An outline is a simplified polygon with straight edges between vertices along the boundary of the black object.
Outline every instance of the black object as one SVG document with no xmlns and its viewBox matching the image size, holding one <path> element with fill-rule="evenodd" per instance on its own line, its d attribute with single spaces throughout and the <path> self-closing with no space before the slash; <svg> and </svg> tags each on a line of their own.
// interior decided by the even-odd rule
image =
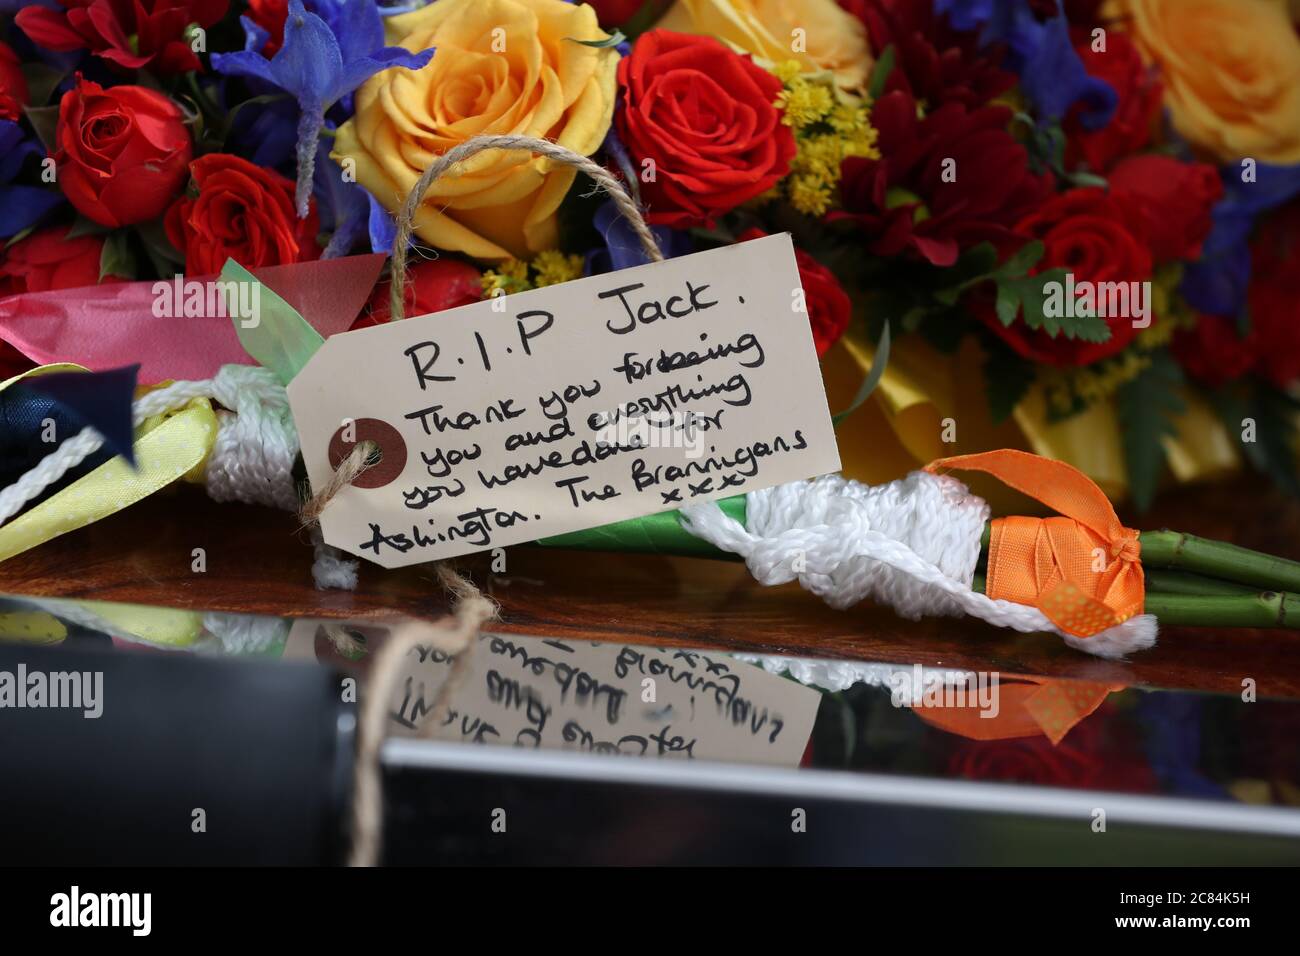
<svg viewBox="0 0 1300 956">
<path fill-rule="evenodd" d="M 321 864 L 341 861 L 354 740 L 355 708 L 344 702 L 339 676 L 321 666 L 198 657 L 176 653 L 124 653 L 0 644 L 0 675 L 73 673 L 102 674 L 102 715 L 87 718 L 84 709 L 0 706 L 0 865 L 159 864 Z"/>
</svg>

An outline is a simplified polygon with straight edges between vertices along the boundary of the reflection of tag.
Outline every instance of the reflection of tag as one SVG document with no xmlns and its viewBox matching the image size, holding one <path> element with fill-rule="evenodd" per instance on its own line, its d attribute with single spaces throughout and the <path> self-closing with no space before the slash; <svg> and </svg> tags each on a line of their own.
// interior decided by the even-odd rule
<svg viewBox="0 0 1300 956">
<path fill-rule="evenodd" d="M 819 692 L 722 653 L 689 649 L 657 648 L 486 635 L 475 644 L 466 677 L 451 696 L 445 718 L 433 734 L 434 739 L 619 754 L 796 766 L 805 751 L 821 700 Z M 424 646 L 409 656 L 392 705 L 390 730 L 398 736 L 417 736 L 449 671 L 449 656 Z"/>
<path fill-rule="evenodd" d="M 838 455 L 790 238 L 780 235 L 331 337 L 290 384 L 288 392 L 312 486 L 319 489 L 357 441 L 374 440 L 383 458 L 326 507 L 320 522 L 327 543 L 388 567 L 414 564 L 611 523 L 838 470 Z"/>
</svg>

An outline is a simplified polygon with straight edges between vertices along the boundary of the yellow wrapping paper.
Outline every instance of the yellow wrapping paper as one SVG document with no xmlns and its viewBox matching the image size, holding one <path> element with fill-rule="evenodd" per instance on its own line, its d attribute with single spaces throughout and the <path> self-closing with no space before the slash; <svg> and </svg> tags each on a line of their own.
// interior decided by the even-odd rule
<svg viewBox="0 0 1300 956">
<path fill-rule="evenodd" d="M 894 341 L 889 362 L 878 388 L 862 408 L 841 425 L 837 433 L 845 475 L 871 484 L 893 480 L 937 458 L 1001 448 L 1017 448 L 1071 463 L 1092 478 L 1115 503 L 1123 502 L 1129 493 L 1120 438 L 1122 426 L 1112 402 L 1101 402 L 1063 421 L 1049 422 L 1042 390 L 1032 389 L 1008 420 L 995 426 L 989 414 L 978 343 L 968 337 L 955 355 L 943 355 L 913 334 Z M 1188 410 L 1176 421 L 1176 434 L 1165 441 L 1171 474 L 1180 483 L 1208 480 L 1240 469 L 1241 461 L 1231 436 L 1203 400 L 1190 391 L 1183 396 Z M 831 408 L 846 408 L 871 365 L 874 349 L 857 324 L 824 358 L 823 370 Z M 989 500 L 995 514 L 1038 514 L 1044 509 L 1037 503 L 981 476 L 971 475 L 972 490 Z M 945 443 L 945 433 L 956 440 Z"/>
</svg>

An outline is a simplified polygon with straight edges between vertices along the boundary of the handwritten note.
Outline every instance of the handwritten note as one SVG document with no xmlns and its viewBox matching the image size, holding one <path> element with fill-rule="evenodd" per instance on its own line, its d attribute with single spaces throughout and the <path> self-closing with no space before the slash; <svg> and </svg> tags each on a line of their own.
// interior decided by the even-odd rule
<svg viewBox="0 0 1300 956">
<path fill-rule="evenodd" d="M 291 383 L 288 392 L 312 486 L 319 488 L 356 442 L 373 440 L 383 459 L 330 503 L 320 521 L 327 543 L 390 568 L 424 562 L 588 528 L 838 470 L 839 459 L 790 239 L 780 235 L 331 337 Z"/>
<path fill-rule="evenodd" d="M 821 697 L 818 692 L 723 654 L 687 649 L 657 648 L 484 635 L 473 649 L 469 674 L 451 698 L 449 708 L 434 733 L 435 739 L 642 756 L 702 759 L 797 766 L 810 737 Z M 391 712 L 391 730 L 398 735 L 415 736 L 429 715 L 450 667 L 448 655 L 427 647 L 417 649 L 410 657 Z"/>
</svg>

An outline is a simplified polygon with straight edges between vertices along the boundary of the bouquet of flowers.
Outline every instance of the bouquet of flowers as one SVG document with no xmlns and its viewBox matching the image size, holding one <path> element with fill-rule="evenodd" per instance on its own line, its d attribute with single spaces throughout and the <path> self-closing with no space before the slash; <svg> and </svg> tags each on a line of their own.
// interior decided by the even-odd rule
<svg viewBox="0 0 1300 956">
<path fill-rule="evenodd" d="M 941 455 L 1010 443 L 1075 463 L 1112 494 L 1148 503 L 1167 464 L 1178 480 L 1218 473 L 1244 458 L 1296 491 L 1294 382 L 1299 375 L 1300 37 L 1284 0 L 874 0 L 749 3 L 745 0 L 517 0 L 381 3 L 374 0 L 43 0 L 0 5 L 0 297 L 215 271 L 230 257 L 251 269 L 390 249 L 394 213 L 430 159 L 479 133 L 541 136 L 603 163 L 634 191 L 668 256 L 783 230 L 795 235 L 810 320 L 832 384 L 861 378 L 886 327 L 895 345 L 879 389 L 843 435 L 847 470 L 876 481 Z M 439 254 L 413 270 L 411 315 L 644 261 L 616 212 L 564 165 L 500 151 L 477 157 L 461 176 L 436 184 L 417 214 L 416 241 Z M 0 303 L 3 378 L 46 357 L 7 327 Z M 382 291 L 358 321 L 387 320 Z"/>
<path fill-rule="evenodd" d="M 0 374 L 6 386 L 37 363 L 77 361 L 104 368 L 105 312 L 86 303 L 97 286 L 143 282 L 165 296 L 174 277 L 216 275 L 230 259 L 253 271 L 387 253 L 400 233 L 395 216 L 437 158 L 482 135 L 530 137 L 592 159 L 620 179 L 648 220 L 662 254 L 675 257 L 780 231 L 793 235 L 808 318 L 829 388 L 854 414 L 839 431 L 846 473 L 876 483 L 922 464 L 1008 444 L 1074 464 L 1108 495 L 1148 504 L 1166 470 L 1182 481 L 1236 467 L 1241 456 L 1296 492 L 1295 427 L 1300 404 L 1300 11 L 1283 0 L 568 0 L 45 0 L 0 4 Z M 404 314 L 416 315 L 645 263 L 644 245 L 607 195 L 572 167 L 535 153 L 488 149 L 435 182 L 413 211 L 413 244 L 428 253 L 408 272 Z M 1242 576 L 1238 554 L 1193 568 L 1253 588 L 1294 589 L 1293 567 Z M 201 350 L 174 327 L 151 326 L 140 352 Z M 1110 514 L 1096 529 L 1116 572 L 1130 536 Z M 387 288 L 332 330 L 390 320 Z M 182 374 L 146 366 L 146 385 Z M 1289 596 L 1275 595 L 1262 616 L 1274 621 Z M 258 386 L 249 378 L 223 404 Z"/>
</svg>

